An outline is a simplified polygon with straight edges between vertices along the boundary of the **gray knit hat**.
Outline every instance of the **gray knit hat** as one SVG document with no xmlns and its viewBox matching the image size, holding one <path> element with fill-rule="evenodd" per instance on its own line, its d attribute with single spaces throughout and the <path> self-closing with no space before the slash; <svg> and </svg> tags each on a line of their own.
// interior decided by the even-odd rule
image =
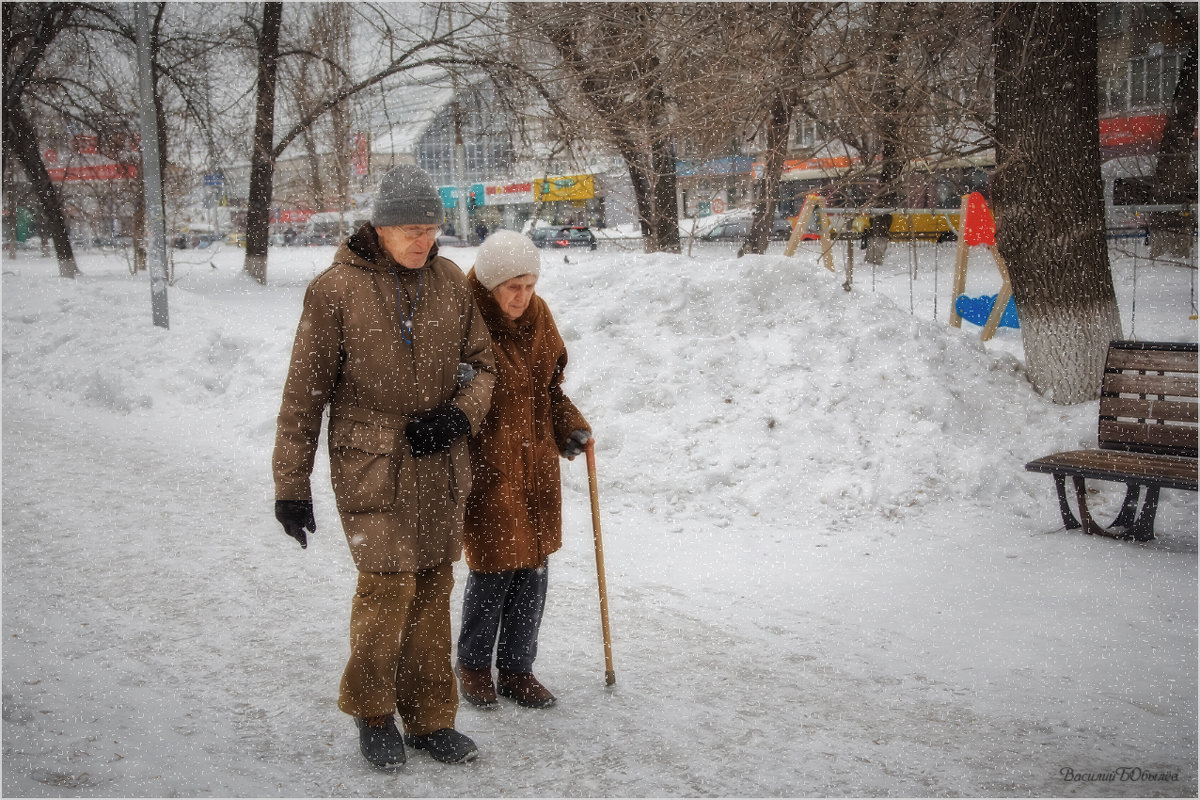
<svg viewBox="0 0 1200 800">
<path fill-rule="evenodd" d="M 512 278 L 528 274 L 538 276 L 540 269 L 540 254 L 533 242 L 527 237 L 509 230 L 498 230 L 486 237 L 478 251 L 474 265 L 475 278 L 490 291 Z"/>
<path fill-rule="evenodd" d="M 383 177 L 373 204 L 371 223 L 376 227 L 411 225 L 440 225 L 443 220 L 443 206 L 440 194 L 429 175 L 422 169 L 414 165 L 403 164 L 393 168 Z"/>
</svg>

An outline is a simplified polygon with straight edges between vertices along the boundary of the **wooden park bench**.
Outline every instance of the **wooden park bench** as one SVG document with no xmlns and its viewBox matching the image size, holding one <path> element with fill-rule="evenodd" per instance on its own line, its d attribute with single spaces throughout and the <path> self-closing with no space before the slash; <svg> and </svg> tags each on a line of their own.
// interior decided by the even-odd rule
<svg viewBox="0 0 1200 800">
<path fill-rule="evenodd" d="M 1152 540 L 1160 488 L 1197 491 L 1197 344 L 1191 343 L 1112 341 L 1109 348 L 1103 376 L 1098 419 L 1098 448 L 1057 453 L 1026 463 L 1026 470 L 1053 474 L 1061 513 L 1066 529 L 1083 528 L 1084 532 L 1140 541 Z M 1128 488 L 1119 514 L 1108 529 L 1095 524 L 1087 506 L 1085 479 L 1127 483 Z M 1065 477 L 1072 476 L 1080 519 L 1075 518 L 1068 504 Z M 1137 507 L 1142 487 L 1147 490 L 1140 514 Z"/>
</svg>

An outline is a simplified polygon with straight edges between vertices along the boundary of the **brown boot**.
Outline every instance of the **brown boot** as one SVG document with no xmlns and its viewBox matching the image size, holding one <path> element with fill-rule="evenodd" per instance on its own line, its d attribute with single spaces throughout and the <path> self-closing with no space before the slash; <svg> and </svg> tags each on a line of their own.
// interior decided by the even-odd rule
<svg viewBox="0 0 1200 800">
<path fill-rule="evenodd" d="M 460 662 L 456 666 L 463 697 L 473 705 L 486 709 L 492 709 L 498 707 L 498 701 L 492 678 L 491 668 L 479 669 L 468 668 Z"/>
<path fill-rule="evenodd" d="M 519 705 L 531 708 L 548 708 L 556 704 L 556 697 L 531 673 L 511 673 L 500 671 L 497 690 L 499 695 L 509 698 Z"/>
</svg>

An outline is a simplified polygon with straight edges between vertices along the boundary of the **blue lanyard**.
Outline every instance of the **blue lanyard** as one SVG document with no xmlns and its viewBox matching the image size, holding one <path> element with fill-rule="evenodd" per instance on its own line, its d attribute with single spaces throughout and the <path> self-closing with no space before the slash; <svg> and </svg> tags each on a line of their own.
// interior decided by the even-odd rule
<svg viewBox="0 0 1200 800">
<path fill-rule="evenodd" d="M 414 337 L 412 320 L 420 297 L 424 270 L 418 271 L 418 284 L 416 296 L 413 301 L 411 310 L 406 317 L 401 318 L 401 339 L 411 347 Z M 402 290 L 399 273 L 392 269 L 397 285 L 397 303 L 398 313 L 403 314 L 401 300 Z"/>
</svg>

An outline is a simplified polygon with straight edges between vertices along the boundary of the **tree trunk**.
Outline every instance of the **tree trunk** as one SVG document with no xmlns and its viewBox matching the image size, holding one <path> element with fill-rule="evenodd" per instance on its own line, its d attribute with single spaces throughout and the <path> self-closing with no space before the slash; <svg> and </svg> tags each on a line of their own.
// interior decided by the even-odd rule
<svg viewBox="0 0 1200 800">
<path fill-rule="evenodd" d="M 1197 195 L 1197 155 L 1195 137 L 1198 106 L 1197 85 L 1197 41 L 1196 16 L 1190 15 L 1186 19 L 1189 45 L 1174 92 L 1172 106 L 1163 134 L 1156 162 L 1153 203 L 1161 205 L 1195 203 Z M 1171 255 L 1186 256 L 1190 253 L 1194 236 L 1194 221 L 1178 212 L 1165 212 L 1149 214 L 1151 256 Z"/>
<path fill-rule="evenodd" d="M 776 208 L 780 197 L 782 173 L 787 154 L 788 136 L 792 115 L 792 105 L 786 101 L 777 90 L 773 95 L 766 132 L 766 157 L 760 195 L 755 204 L 750 233 L 744 247 L 746 253 L 764 254 L 768 246 Z"/>
<path fill-rule="evenodd" d="M 913 3 L 906 3 L 899 15 L 893 13 L 896 7 L 888 5 L 881 14 L 892 29 L 886 36 L 886 44 L 880 78 L 882 83 L 879 92 L 880 110 L 874 129 L 881 143 L 880 192 L 875 201 L 878 206 L 892 208 L 898 205 L 897 185 L 901 178 L 905 164 L 905 155 L 901 146 L 902 134 L 899 123 L 899 117 L 905 105 L 902 89 L 899 84 L 900 55 L 906 36 L 904 21 L 913 13 Z M 871 216 L 866 261 L 877 266 L 882 266 L 890 240 L 891 212 Z"/>
<path fill-rule="evenodd" d="M 282 2 L 266 2 L 263 10 L 262 27 L 258 41 L 259 61 L 258 65 L 256 115 L 246 222 L 246 255 L 244 269 L 258 282 L 265 285 L 267 278 L 267 260 L 269 240 L 269 217 L 272 192 L 274 158 L 273 153 L 275 97 L 279 41 L 282 11 Z"/>
<path fill-rule="evenodd" d="M 1105 235 L 1103 189 L 1100 167 L 1097 83 L 1097 9 L 1094 3 L 1007 3 L 994 5 L 995 25 L 996 168 L 992 185 L 998 248 L 1007 264 L 1019 313 L 1028 377 L 1037 392 L 1060 404 L 1071 404 L 1097 399 L 1108 342 L 1121 336 L 1121 324 L 1109 265 Z"/>
<path fill-rule="evenodd" d="M 3 124 L 8 146 L 21 164 L 31 183 L 40 208 L 42 220 L 48 230 L 43 231 L 43 241 L 48 233 L 53 243 L 58 264 L 60 277 L 74 279 L 78 273 L 68 229 L 59 194 L 51 179 L 42 159 L 36 133 L 24 110 L 14 105 L 5 111 Z"/>
<path fill-rule="evenodd" d="M 653 252 L 680 253 L 680 248 L 676 170 L 674 153 L 666 140 L 658 140 L 651 145 L 651 160 L 655 178 L 653 189 Z"/>
</svg>

